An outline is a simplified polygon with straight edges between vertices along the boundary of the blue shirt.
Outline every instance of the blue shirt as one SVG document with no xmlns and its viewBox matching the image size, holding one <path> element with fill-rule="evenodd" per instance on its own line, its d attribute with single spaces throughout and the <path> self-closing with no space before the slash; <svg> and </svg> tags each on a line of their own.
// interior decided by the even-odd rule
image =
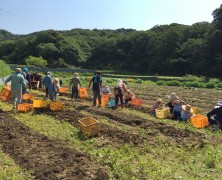
<svg viewBox="0 0 222 180">
<path fill-rule="evenodd" d="M 100 85 L 102 81 L 102 78 L 100 76 L 96 75 L 94 76 L 93 76 L 92 80 L 93 84 L 93 88 L 91 89 L 99 91 L 101 87 Z"/>
<path fill-rule="evenodd" d="M 181 114 L 181 118 L 182 120 L 186 120 L 191 119 L 189 118 L 193 115 L 192 114 L 184 111 L 183 110 Z"/>
<path fill-rule="evenodd" d="M 174 111 L 179 112 L 180 112 L 182 108 L 182 105 L 180 104 L 176 104 L 173 108 L 173 112 L 176 112 Z"/>
<path fill-rule="evenodd" d="M 52 83 L 49 87 L 49 93 L 51 100 L 56 100 L 57 95 L 59 92 L 59 88 L 61 87 L 57 86 L 56 86 Z"/>
<path fill-rule="evenodd" d="M 43 84 L 47 89 L 52 83 L 52 79 L 50 75 L 45 75 L 47 76 L 44 76 L 43 80 Z"/>
</svg>

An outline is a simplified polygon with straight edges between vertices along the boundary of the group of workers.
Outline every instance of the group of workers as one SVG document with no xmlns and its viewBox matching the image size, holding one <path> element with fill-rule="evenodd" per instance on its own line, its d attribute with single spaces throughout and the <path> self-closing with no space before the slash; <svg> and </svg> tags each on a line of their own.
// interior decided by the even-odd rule
<svg viewBox="0 0 222 180">
<path fill-rule="evenodd" d="M 176 94 L 177 93 L 171 93 L 170 97 L 169 95 L 169 100 L 164 106 L 163 101 L 161 98 L 158 98 L 152 107 L 150 111 L 151 114 L 155 116 L 155 111 L 156 109 L 160 109 L 164 107 L 168 107 L 170 110 L 171 118 L 175 120 L 183 121 L 187 121 L 193 114 L 193 110 L 191 106 L 192 105 L 186 104 L 185 106 L 185 102 L 179 98 Z"/>
<path fill-rule="evenodd" d="M 158 98 L 151 108 L 150 110 L 150 114 L 155 116 L 155 110 L 157 109 L 161 109 L 165 107 L 168 107 L 170 110 L 171 118 L 174 120 L 185 121 L 185 122 L 191 118 L 194 115 L 192 106 L 189 104 L 185 104 L 185 102 L 179 98 L 176 94 L 177 93 L 171 93 L 171 94 L 169 97 L 169 101 L 165 104 L 163 104 L 163 100 L 160 98 Z M 216 106 L 209 112 L 207 114 L 209 124 L 215 126 L 213 125 L 218 125 L 221 130 L 222 130 L 222 101 L 217 101 Z"/>
<path fill-rule="evenodd" d="M 120 79 L 118 79 L 117 83 L 114 87 L 113 89 L 115 98 L 115 107 L 116 109 L 119 105 L 119 103 L 123 109 L 125 104 L 130 101 L 135 97 L 134 93 L 127 89 L 125 83 Z M 96 72 L 94 76 L 92 78 L 89 83 L 89 89 L 92 83 L 93 85 L 92 84 L 93 96 L 93 106 L 96 106 L 96 101 L 98 97 L 99 106 L 101 106 L 102 103 L 101 98 L 103 94 L 111 95 L 111 91 L 109 87 L 110 86 L 105 86 L 105 88 L 104 89 L 100 88 L 102 87 L 102 79 L 101 74 L 100 72 Z M 120 100 L 120 103 L 119 102 Z"/>
<path fill-rule="evenodd" d="M 57 95 L 59 92 L 59 80 L 58 78 L 54 78 L 52 81 L 51 73 L 49 72 L 45 75 L 43 79 L 36 79 L 41 77 L 33 76 L 29 73 L 27 68 L 24 68 L 23 70 L 20 68 L 16 68 L 14 73 L 8 77 L 5 81 L 5 85 L 9 85 L 8 84 L 11 80 L 11 99 L 13 103 L 13 109 L 17 109 L 18 104 L 21 104 L 22 99 L 22 95 L 26 93 L 29 93 L 28 89 L 31 89 L 32 87 L 31 81 L 32 83 L 34 78 L 35 80 L 33 81 L 38 82 L 38 87 L 44 86 L 45 87 L 46 97 L 48 97 L 49 96 L 51 100 L 55 100 Z"/>
<path fill-rule="evenodd" d="M 155 116 L 155 110 L 164 106 L 169 107 L 172 115 L 172 119 L 181 121 L 185 121 L 189 119 L 193 116 L 193 110 L 190 104 L 185 105 L 183 100 L 180 99 L 175 93 L 171 93 L 169 97 L 169 102 L 163 106 L 163 101 L 159 97 L 151 108 L 150 113 Z M 15 73 L 9 76 L 5 81 L 6 86 L 11 80 L 11 97 L 13 104 L 13 109 L 16 109 L 18 104 L 20 104 L 22 100 L 22 94 L 27 92 L 24 89 L 30 88 L 30 84 L 29 81 L 31 77 L 29 73 L 27 68 L 22 69 L 20 68 L 16 68 Z M 114 94 L 115 98 L 115 109 L 120 105 L 123 109 L 126 103 L 130 101 L 135 97 L 134 93 L 129 90 L 121 79 L 119 79 L 113 89 Z M 96 105 L 97 98 L 100 107 L 102 104 L 101 97 L 102 99 L 102 94 L 111 95 L 111 91 L 108 85 L 102 90 L 102 78 L 100 72 L 95 72 L 94 76 L 90 79 L 89 86 L 89 89 L 92 83 L 93 99 L 93 106 L 97 106 Z M 42 78 L 41 83 L 45 90 L 45 97 L 47 98 L 49 97 L 52 101 L 56 100 L 61 85 L 61 81 L 57 78 L 52 79 L 51 72 L 47 72 L 45 76 Z M 219 101 L 215 107 L 207 114 L 210 124 L 218 124 L 221 130 L 222 128 L 222 101 Z M 78 89 L 82 86 L 79 75 L 78 73 L 74 73 L 73 79 L 70 79 L 70 88 L 72 89 L 71 98 L 78 99 L 79 95 L 78 94 Z"/>
</svg>

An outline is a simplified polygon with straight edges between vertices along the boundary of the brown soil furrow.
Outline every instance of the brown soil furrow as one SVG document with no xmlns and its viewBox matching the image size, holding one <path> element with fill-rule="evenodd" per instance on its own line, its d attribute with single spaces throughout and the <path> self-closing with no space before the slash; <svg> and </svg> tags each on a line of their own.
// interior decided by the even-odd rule
<svg viewBox="0 0 222 180">
<path fill-rule="evenodd" d="M 145 143 L 143 142 L 148 140 L 148 138 L 143 138 L 136 134 L 123 131 L 113 127 L 107 125 L 100 122 L 100 132 L 98 135 L 99 138 L 102 138 L 100 144 L 100 146 L 104 146 L 105 145 L 110 144 L 114 147 L 120 147 L 127 143 L 132 143 L 135 145 L 139 145 Z M 61 121 L 66 121 L 72 124 L 73 126 L 78 127 L 79 127 L 78 120 L 84 117 L 87 117 L 74 110 L 68 110 L 64 112 L 44 112 L 48 115 L 54 116 L 55 117 Z M 150 141 L 153 141 L 153 138 L 150 138 Z M 91 117 L 93 117 L 96 119 L 98 119 L 94 116 Z"/>
<path fill-rule="evenodd" d="M 60 141 L 55 139 L 49 138 L 43 135 L 37 133 L 19 121 L 5 113 L 0 112 L 0 145 L 2 150 L 6 153 L 10 155 L 19 165 L 33 173 L 33 179 L 108 179 L 108 176 L 104 169 L 99 167 L 99 165 L 95 164 L 89 156 L 85 154 L 81 153 L 76 150 L 66 147 L 66 145 Z"/>
<path fill-rule="evenodd" d="M 201 133 L 197 132 L 193 132 L 187 129 L 178 129 L 173 126 L 167 125 L 166 123 L 156 122 L 140 118 L 140 117 L 135 116 L 127 114 L 114 110 L 103 108 L 89 107 L 81 105 L 82 104 L 73 103 L 72 106 L 75 106 L 76 110 L 84 110 L 93 114 L 104 116 L 108 117 L 110 119 L 118 122 L 121 123 L 135 127 L 139 127 L 145 129 L 146 131 L 153 132 L 160 132 L 158 133 L 151 133 L 151 136 L 155 136 L 154 135 L 158 136 L 162 133 L 166 138 L 170 138 L 171 143 L 173 142 L 179 145 L 189 146 L 192 145 L 196 145 L 202 147 L 205 143 L 203 142 L 208 141 L 212 143 L 215 141 L 214 137 L 208 137 Z"/>
</svg>

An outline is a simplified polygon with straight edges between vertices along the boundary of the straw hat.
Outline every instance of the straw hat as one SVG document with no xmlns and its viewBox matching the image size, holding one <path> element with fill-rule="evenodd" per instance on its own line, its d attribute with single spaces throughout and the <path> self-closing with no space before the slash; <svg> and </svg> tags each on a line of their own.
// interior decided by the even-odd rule
<svg viewBox="0 0 222 180">
<path fill-rule="evenodd" d="M 74 74 L 75 79 L 76 78 L 80 77 L 79 76 L 79 75 L 76 71 Z"/>
<path fill-rule="evenodd" d="M 187 104 L 188 105 L 182 105 L 182 110 L 189 113 L 193 113 L 193 109 L 192 109 L 191 105 Z"/>
<path fill-rule="evenodd" d="M 54 78 L 53 82 L 58 83 L 59 81 L 59 79 L 58 78 Z"/>
<path fill-rule="evenodd" d="M 162 100 L 163 99 L 159 98 L 158 97 L 157 102 L 162 102 Z"/>
<path fill-rule="evenodd" d="M 177 97 L 176 93 L 171 93 L 170 97 L 169 95 L 168 98 L 173 99 L 178 99 L 178 95 Z"/>
<path fill-rule="evenodd" d="M 21 68 L 15 68 L 15 72 L 22 72 Z"/>
</svg>

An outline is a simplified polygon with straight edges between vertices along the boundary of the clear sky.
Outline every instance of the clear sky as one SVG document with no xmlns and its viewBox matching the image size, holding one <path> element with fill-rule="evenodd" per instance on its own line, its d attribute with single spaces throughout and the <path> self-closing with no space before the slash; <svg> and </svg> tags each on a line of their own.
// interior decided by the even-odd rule
<svg viewBox="0 0 222 180">
<path fill-rule="evenodd" d="M 222 4 L 222 0 L 0 0 L 0 29 L 4 29 L 15 34 L 27 34 L 38 31 L 50 29 L 59 30 L 70 30 L 75 28 L 92 29 L 96 28 L 99 29 L 107 29 L 130 28 L 138 30 L 147 30 L 156 25 L 162 25 L 174 23 L 189 25 L 202 21 L 213 22 L 212 12 Z"/>
</svg>

